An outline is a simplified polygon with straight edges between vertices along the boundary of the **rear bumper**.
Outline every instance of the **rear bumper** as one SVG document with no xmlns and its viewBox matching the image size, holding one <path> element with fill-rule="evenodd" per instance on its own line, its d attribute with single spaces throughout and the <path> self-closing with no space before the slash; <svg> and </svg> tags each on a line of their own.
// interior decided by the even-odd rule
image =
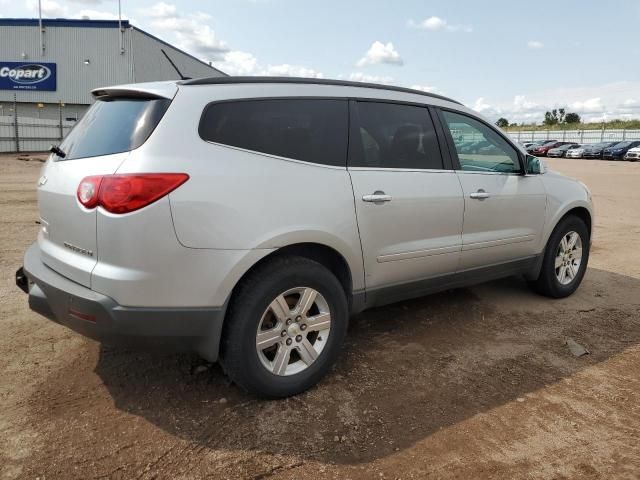
<svg viewBox="0 0 640 480">
<path fill-rule="evenodd" d="M 217 360 L 225 308 L 157 308 L 125 307 L 118 304 L 112 299 L 74 282 L 52 270 L 42 262 L 38 245 L 34 244 L 25 252 L 24 267 L 16 271 L 16 285 L 28 293 L 30 309 L 83 335 L 106 344 L 134 347 L 167 349 L 177 351 L 194 351 L 210 361 Z"/>
</svg>

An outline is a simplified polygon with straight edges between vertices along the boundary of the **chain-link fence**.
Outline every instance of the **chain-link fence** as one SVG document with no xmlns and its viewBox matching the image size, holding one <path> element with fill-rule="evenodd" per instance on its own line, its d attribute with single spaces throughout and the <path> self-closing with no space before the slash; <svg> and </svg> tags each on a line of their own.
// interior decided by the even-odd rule
<svg viewBox="0 0 640 480">
<path fill-rule="evenodd" d="M 597 130 L 546 130 L 524 131 L 507 131 L 508 135 L 514 140 L 520 142 L 530 142 L 542 140 L 549 140 L 566 141 L 580 143 L 590 143 L 624 141 L 640 141 L 640 130 L 620 129 L 599 129 Z"/>
<path fill-rule="evenodd" d="M 69 121 L 62 118 L 62 114 L 57 120 L 20 116 L 18 110 L 18 115 L 0 116 L 0 153 L 11 152 L 28 152 L 47 151 L 52 144 L 59 144 L 75 124 L 75 121 Z"/>
</svg>

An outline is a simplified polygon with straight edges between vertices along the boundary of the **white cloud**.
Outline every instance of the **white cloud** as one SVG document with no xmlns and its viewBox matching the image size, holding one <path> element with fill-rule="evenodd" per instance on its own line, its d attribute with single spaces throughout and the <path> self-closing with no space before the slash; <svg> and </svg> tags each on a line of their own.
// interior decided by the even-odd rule
<svg viewBox="0 0 640 480">
<path fill-rule="evenodd" d="M 586 122 L 595 122 L 617 118 L 622 119 L 640 118 L 640 81 L 619 81 L 606 84 L 587 87 L 570 87 L 530 93 L 526 95 L 517 95 L 509 99 L 489 99 L 483 97 L 471 103 L 473 108 L 492 120 L 502 116 L 506 118 L 511 122 L 522 123 L 541 123 L 544 118 L 544 113 L 553 109 L 563 108 L 568 112 L 578 113 Z"/>
<path fill-rule="evenodd" d="M 408 26 L 414 28 L 433 31 L 443 31 L 455 32 L 460 31 L 468 33 L 472 32 L 473 28 L 468 25 L 455 25 L 449 24 L 446 20 L 436 16 L 432 16 L 417 22 L 413 20 L 408 20 Z"/>
<path fill-rule="evenodd" d="M 323 78 L 323 74 L 311 68 L 297 65 L 283 64 L 279 65 L 269 65 L 259 74 L 270 76 L 288 76 L 312 78 Z"/>
<path fill-rule="evenodd" d="M 534 111 L 538 109 L 539 107 L 537 103 L 527 100 L 524 95 L 515 95 L 513 102 L 514 111 L 521 112 Z"/>
<path fill-rule="evenodd" d="M 357 67 L 362 67 L 375 64 L 386 64 L 402 66 L 404 62 L 394 47 L 393 43 L 389 42 L 385 44 L 379 41 L 374 41 L 369 49 L 366 53 L 356 64 Z"/>
<path fill-rule="evenodd" d="M 527 43 L 527 47 L 530 49 L 540 49 L 544 48 L 544 44 L 541 42 L 536 40 L 532 40 Z"/>
<path fill-rule="evenodd" d="M 51 17 L 55 18 L 64 17 L 68 16 L 68 8 L 53 0 L 42 0 L 41 5 L 42 17 Z M 38 0 L 28 0 L 27 5 L 30 10 L 34 12 L 38 12 Z"/>
<path fill-rule="evenodd" d="M 231 75 L 294 76 L 318 78 L 322 78 L 323 74 L 315 69 L 305 66 L 287 63 L 262 65 L 252 53 L 244 51 L 232 49 L 226 42 L 219 38 L 214 30 L 210 25 L 212 21 L 211 15 L 199 12 L 194 14 L 182 14 L 174 4 L 161 1 L 144 10 L 140 10 L 140 14 L 145 16 L 150 22 L 152 29 L 158 30 L 162 34 L 174 38 L 176 46 L 206 61 L 212 61 L 215 67 Z"/>
<path fill-rule="evenodd" d="M 225 53 L 222 60 L 215 63 L 215 67 L 230 75 L 250 75 L 255 72 L 257 65 L 257 60 L 251 53 L 240 51 L 230 51 Z"/>
<path fill-rule="evenodd" d="M 574 102 L 569 105 L 569 109 L 585 113 L 604 113 L 605 108 L 600 97 L 597 97 L 588 99 Z"/>
<path fill-rule="evenodd" d="M 349 80 L 353 81 L 369 83 L 394 84 L 394 78 L 387 76 L 380 76 L 362 73 L 363 72 L 354 72 L 349 75 Z"/>
<path fill-rule="evenodd" d="M 82 9 L 75 12 L 69 9 L 69 7 L 53 0 L 42 0 L 42 13 L 43 17 L 58 18 L 73 18 L 78 19 L 85 18 L 97 20 L 114 20 L 118 19 L 117 10 L 115 7 L 112 11 L 105 11 L 90 9 Z M 68 0 L 73 2 L 88 5 L 98 5 L 103 0 Z M 35 13 L 38 13 L 38 4 L 37 0 L 28 0 L 27 5 L 29 9 Z M 126 19 L 129 17 L 123 13 L 121 18 Z"/>
<path fill-rule="evenodd" d="M 226 43 L 220 40 L 213 29 L 205 22 L 211 19 L 209 15 L 201 13 L 192 14 L 184 16 L 179 13 L 175 5 L 163 2 L 159 2 L 144 10 L 140 10 L 140 14 L 151 18 L 151 25 L 155 28 L 164 32 L 173 34 L 176 40 L 177 47 L 190 52 L 198 56 L 217 61 L 223 61 L 226 53 L 230 51 Z"/>
<path fill-rule="evenodd" d="M 117 13 L 113 13 L 89 9 L 82 9 L 77 14 L 73 14 L 74 18 L 88 18 L 94 20 L 117 20 L 118 18 Z M 125 19 L 127 18 L 123 13 L 122 18 Z"/>
</svg>

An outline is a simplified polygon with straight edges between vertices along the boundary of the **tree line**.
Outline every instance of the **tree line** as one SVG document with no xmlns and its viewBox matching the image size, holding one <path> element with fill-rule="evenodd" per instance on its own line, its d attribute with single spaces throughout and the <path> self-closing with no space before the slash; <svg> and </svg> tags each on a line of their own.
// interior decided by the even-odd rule
<svg viewBox="0 0 640 480">
<path fill-rule="evenodd" d="M 545 112 L 544 119 L 542 123 L 546 126 L 562 125 L 567 124 L 579 124 L 581 121 L 579 114 L 572 112 L 567 113 L 563 107 L 558 109 L 553 109 L 550 111 Z M 505 118 L 501 117 L 495 123 L 498 127 L 503 128 L 509 127 L 510 125 L 509 121 Z"/>
</svg>

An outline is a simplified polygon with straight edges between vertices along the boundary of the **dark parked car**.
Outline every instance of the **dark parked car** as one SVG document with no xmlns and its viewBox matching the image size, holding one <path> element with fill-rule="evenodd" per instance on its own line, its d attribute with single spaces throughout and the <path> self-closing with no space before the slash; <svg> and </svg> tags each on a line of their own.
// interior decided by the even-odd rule
<svg viewBox="0 0 640 480">
<path fill-rule="evenodd" d="M 538 156 L 546 156 L 549 150 L 568 144 L 573 144 L 573 142 L 569 142 L 555 141 L 557 142 L 548 143 L 540 146 L 533 149 L 533 155 Z"/>
<path fill-rule="evenodd" d="M 548 150 L 547 155 L 549 157 L 564 157 L 569 150 L 581 147 L 581 145 L 576 143 L 568 143 L 558 147 Z"/>
<path fill-rule="evenodd" d="M 608 147 L 613 146 L 620 142 L 600 142 L 592 145 L 588 145 L 583 153 L 583 158 L 592 159 L 602 159 L 603 150 Z"/>
<path fill-rule="evenodd" d="M 629 149 L 640 146 L 640 141 L 624 141 L 616 144 L 610 147 L 604 149 L 603 154 L 603 159 L 614 160 L 622 160 Z"/>
<path fill-rule="evenodd" d="M 550 140 L 538 141 L 537 141 L 533 143 L 528 147 L 526 149 L 527 153 L 532 154 L 535 149 L 541 146 L 546 146 L 544 145 L 552 144 L 557 142 L 557 140 L 553 139 Z"/>
</svg>

